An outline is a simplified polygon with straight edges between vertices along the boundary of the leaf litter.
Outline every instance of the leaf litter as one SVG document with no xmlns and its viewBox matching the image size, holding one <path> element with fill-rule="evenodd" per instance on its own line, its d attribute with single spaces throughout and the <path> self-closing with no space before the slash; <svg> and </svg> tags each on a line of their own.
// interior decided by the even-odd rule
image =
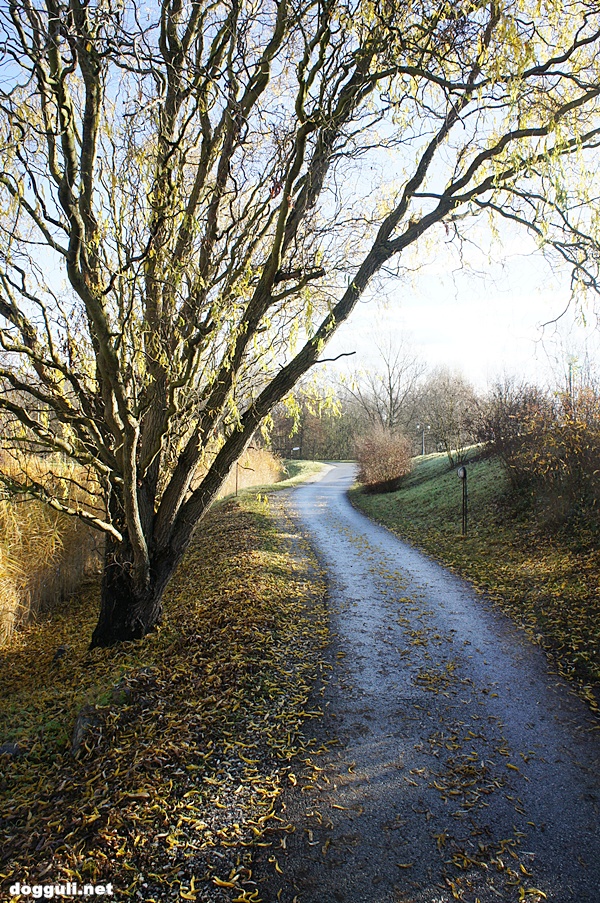
<svg viewBox="0 0 600 903">
<path fill-rule="evenodd" d="M 252 851 L 293 829 L 274 809 L 283 786 L 293 780 L 290 761 L 311 744 L 299 731 L 303 722 L 321 713 L 306 703 L 316 680 L 326 678 L 328 667 L 321 652 L 329 640 L 323 581 L 307 548 L 290 532 L 275 527 L 265 497 L 247 496 L 242 501 L 219 504 L 205 519 L 167 595 L 163 625 L 142 643 L 127 643 L 109 650 L 87 650 L 97 611 L 97 587 L 90 587 L 17 635 L 3 653 L 0 712 L 1 742 L 8 741 L 19 754 L 0 756 L 1 859 L 0 878 L 3 887 L 14 883 L 113 883 L 118 899 L 257 902 L 261 899 L 252 875 Z M 81 728 L 79 746 L 71 748 L 74 726 Z"/>
</svg>

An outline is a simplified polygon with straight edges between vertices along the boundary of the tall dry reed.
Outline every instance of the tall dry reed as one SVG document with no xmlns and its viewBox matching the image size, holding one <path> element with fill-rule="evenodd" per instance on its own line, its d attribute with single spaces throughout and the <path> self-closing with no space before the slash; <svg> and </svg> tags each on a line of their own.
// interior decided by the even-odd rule
<svg viewBox="0 0 600 903">
<path fill-rule="evenodd" d="M 219 498 L 236 492 L 236 480 L 238 490 L 254 486 L 267 485 L 277 482 L 282 478 L 284 469 L 282 462 L 266 449 L 258 448 L 249 448 L 241 457 L 231 470 L 219 493 Z"/>
<path fill-rule="evenodd" d="M 22 496 L 0 498 L 0 644 L 5 643 L 18 625 L 77 589 L 85 579 L 98 570 L 102 555 L 103 537 L 76 519 L 55 511 L 43 502 Z M 72 502 L 84 495 L 88 504 L 96 489 L 84 473 L 74 473 L 72 465 L 52 459 L 31 458 L 27 459 L 27 474 L 38 481 L 58 480 L 63 484 L 65 500 Z M 13 476 L 24 476 L 23 461 L 15 462 L 2 458 L 2 470 L 10 475 L 11 463 L 14 470 Z"/>
<path fill-rule="evenodd" d="M 0 644 L 5 643 L 17 626 L 77 589 L 85 579 L 98 572 L 102 562 L 103 540 L 101 534 L 87 527 L 75 518 L 57 512 L 42 502 L 23 497 L 18 499 L 0 498 Z M 249 449 L 234 467 L 220 492 L 220 496 L 232 494 L 237 489 L 273 483 L 281 479 L 283 468 L 281 462 L 265 449 Z M 73 472 L 73 467 L 65 462 L 62 472 L 60 462 L 33 458 L 27 461 L 28 472 L 39 481 L 50 479 L 64 482 L 64 496 L 73 501 L 83 490 L 87 506 L 95 489 L 85 474 Z"/>
</svg>

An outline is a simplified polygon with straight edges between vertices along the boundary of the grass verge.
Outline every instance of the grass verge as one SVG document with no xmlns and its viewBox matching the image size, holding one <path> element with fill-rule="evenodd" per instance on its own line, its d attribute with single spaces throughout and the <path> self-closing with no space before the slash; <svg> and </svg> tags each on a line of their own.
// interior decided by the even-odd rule
<svg viewBox="0 0 600 903">
<path fill-rule="evenodd" d="M 530 507 L 520 504 L 511 492 L 505 473 L 497 459 L 479 459 L 475 450 L 468 465 L 469 518 L 467 536 L 462 536 L 462 484 L 445 455 L 431 455 L 419 460 L 399 491 L 382 495 L 368 495 L 357 486 L 351 490 L 351 501 L 365 513 L 473 582 L 476 588 L 491 597 L 542 646 L 564 676 L 576 682 L 579 690 L 593 709 L 599 712 L 600 664 L 600 554 L 598 538 L 586 523 L 572 524 L 562 530 L 548 531 Z"/>
<path fill-rule="evenodd" d="M 223 901 L 259 901 L 252 875 L 252 847 L 269 843 L 269 832 L 287 830 L 275 813 L 275 801 L 290 776 L 290 760 L 301 750 L 301 723 L 318 713 L 306 710 L 309 691 L 324 668 L 322 651 L 328 639 L 323 585 L 308 551 L 269 514 L 269 501 L 249 492 L 240 499 L 221 502 L 206 517 L 169 590 L 164 625 L 142 643 L 89 652 L 87 646 L 97 612 L 97 589 L 89 587 L 42 621 L 26 626 L 3 652 L 0 673 L 0 727 L 4 753 L 0 758 L 0 807 L 2 811 L 0 885 L 6 900 L 10 884 L 113 883 L 116 899 Z"/>
<path fill-rule="evenodd" d="M 287 459 L 284 463 L 284 472 L 281 480 L 272 486 L 268 486 L 270 490 L 279 491 L 313 479 L 319 475 L 327 465 L 319 461 Z"/>
</svg>

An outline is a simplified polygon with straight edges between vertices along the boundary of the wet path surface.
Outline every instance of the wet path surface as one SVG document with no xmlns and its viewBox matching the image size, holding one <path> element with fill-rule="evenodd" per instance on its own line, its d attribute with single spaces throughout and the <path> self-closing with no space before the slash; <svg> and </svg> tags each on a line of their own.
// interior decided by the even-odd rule
<svg viewBox="0 0 600 903">
<path fill-rule="evenodd" d="M 600 903 L 600 733 L 597 722 L 564 682 L 550 670 L 542 653 L 467 585 L 355 511 L 344 494 L 353 479 L 353 466 L 340 464 L 319 482 L 301 487 L 288 498 L 329 576 L 333 670 L 319 703 L 326 709 L 321 729 L 329 748 L 308 757 L 283 803 L 282 817 L 294 826 L 276 849 L 265 850 L 259 896 L 267 903 L 393 903 L 433 903 L 548 900 L 557 903 Z"/>
</svg>

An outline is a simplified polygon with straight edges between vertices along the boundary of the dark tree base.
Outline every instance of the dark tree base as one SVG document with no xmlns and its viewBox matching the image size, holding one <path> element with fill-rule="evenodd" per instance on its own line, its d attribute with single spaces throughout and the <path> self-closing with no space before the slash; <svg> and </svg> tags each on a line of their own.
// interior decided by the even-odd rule
<svg viewBox="0 0 600 903">
<path fill-rule="evenodd" d="M 123 560 L 123 549 L 107 548 L 106 553 L 101 595 L 101 608 L 98 622 L 92 636 L 90 648 L 109 647 L 121 642 L 142 639 L 159 624 L 162 614 L 162 594 L 174 565 L 163 569 L 159 580 L 155 571 L 152 583 L 139 591 L 132 578 L 128 562 Z"/>
<path fill-rule="evenodd" d="M 137 613 L 133 610 L 124 618 L 113 618 L 104 616 L 102 611 L 97 625 L 93 632 L 89 648 L 108 647 L 124 642 L 142 639 L 160 624 L 162 616 L 162 605 L 158 605 L 156 610 L 145 611 Z"/>
</svg>

